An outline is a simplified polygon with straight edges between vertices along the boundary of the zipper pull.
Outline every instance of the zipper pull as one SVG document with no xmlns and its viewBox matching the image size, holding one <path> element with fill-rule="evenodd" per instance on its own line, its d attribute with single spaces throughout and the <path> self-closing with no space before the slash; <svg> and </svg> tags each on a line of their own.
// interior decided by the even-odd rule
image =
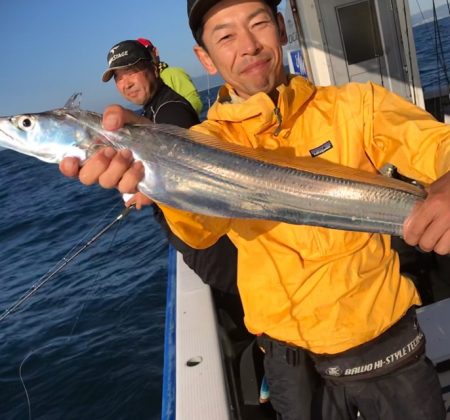
<svg viewBox="0 0 450 420">
<path fill-rule="evenodd" d="M 277 106 L 274 110 L 274 113 L 276 117 L 278 122 L 278 126 L 275 130 L 273 134 L 274 136 L 278 136 L 282 128 L 281 126 L 282 124 L 282 118 L 280 110 Z"/>
</svg>

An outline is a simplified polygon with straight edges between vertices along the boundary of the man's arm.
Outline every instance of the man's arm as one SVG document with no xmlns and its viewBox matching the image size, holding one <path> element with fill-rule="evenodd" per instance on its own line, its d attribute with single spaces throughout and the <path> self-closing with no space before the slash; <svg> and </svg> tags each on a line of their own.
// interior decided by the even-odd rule
<svg viewBox="0 0 450 420">
<path fill-rule="evenodd" d="M 122 150 L 118 151 L 108 147 L 96 153 L 81 166 L 78 158 L 64 158 L 60 165 L 60 169 L 63 174 L 70 177 L 78 177 L 81 182 L 86 185 L 98 184 L 106 189 L 117 188 L 122 194 L 129 193 L 136 193 L 139 182 L 144 178 L 144 167 L 142 163 L 134 160 L 130 150 Z M 194 248 L 204 248 L 213 245 L 220 237 L 228 232 L 230 220 L 225 218 L 219 218 L 194 214 L 165 206 L 157 203 L 164 212 L 168 223 L 175 234 Z M 127 124 L 142 123 L 144 119 L 131 111 L 115 105 L 105 109 L 103 120 L 103 127 L 108 130 L 116 130 Z"/>
</svg>

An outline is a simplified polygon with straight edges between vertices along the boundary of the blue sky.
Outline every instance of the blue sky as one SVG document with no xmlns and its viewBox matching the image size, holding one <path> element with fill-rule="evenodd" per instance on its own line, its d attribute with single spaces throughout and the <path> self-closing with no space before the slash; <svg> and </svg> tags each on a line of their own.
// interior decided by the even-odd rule
<svg viewBox="0 0 450 420">
<path fill-rule="evenodd" d="M 0 115 L 41 111 L 62 106 L 72 93 L 79 91 L 83 92 L 82 103 L 83 108 L 101 111 L 106 104 L 121 101 L 112 81 L 108 83 L 101 82 L 101 76 L 106 67 L 106 53 L 118 41 L 140 37 L 149 38 L 159 49 L 161 57 L 171 65 L 184 67 L 193 77 L 205 74 L 192 51 L 194 41 L 187 25 L 186 0 L 108 0 L 80 0 L 72 1 L 50 0 L 0 0 L 0 38 L 2 42 L 0 84 Z"/>
<path fill-rule="evenodd" d="M 11 115 L 19 113 L 36 112 L 61 107 L 72 93 L 79 91 L 83 92 L 82 107 L 101 112 L 106 104 L 115 103 L 125 104 L 116 90 L 113 82 L 101 83 L 101 75 L 106 67 L 106 53 L 118 41 L 140 37 L 150 38 L 159 49 L 161 57 L 171 65 L 184 67 L 193 77 L 206 74 L 197 61 L 192 50 L 194 41 L 188 27 L 185 0 L 80 0 L 72 1 L 50 0 L 0 0 L 0 38 L 2 42 L 0 84 L 0 115 Z M 432 0 L 411 0 L 411 11 L 418 12 L 417 1 L 423 9 L 430 9 Z M 446 0 L 436 0 L 437 5 L 444 4 Z"/>
</svg>

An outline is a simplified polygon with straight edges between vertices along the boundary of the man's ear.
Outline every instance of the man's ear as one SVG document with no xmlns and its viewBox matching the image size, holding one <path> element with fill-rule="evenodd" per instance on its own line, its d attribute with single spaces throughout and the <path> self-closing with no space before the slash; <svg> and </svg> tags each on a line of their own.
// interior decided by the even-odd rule
<svg viewBox="0 0 450 420">
<path fill-rule="evenodd" d="M 152 69 L 151 71 L 154 75 L 156 79 L 159 79 L 160 77 L 159 69 L 157 65 L 154 62 L 152 65 Z"/>
<path fill-rule="evenodd" d="M 280 41 L 281 45 L 286 45 L 288 41 L 287 33 L 285 24 L 284 19 L 282 14 L 278 12 L 276 17 L 277 19 L 279 31 Z"/>
<path fill-rule="evenodd" d="M 202 65 L 209 74 L 213 75 L 217 73 L 217 69 L 207 51 L 202 47 L 196 44 L 193 48 L 194 52 Z"/>
</svg>

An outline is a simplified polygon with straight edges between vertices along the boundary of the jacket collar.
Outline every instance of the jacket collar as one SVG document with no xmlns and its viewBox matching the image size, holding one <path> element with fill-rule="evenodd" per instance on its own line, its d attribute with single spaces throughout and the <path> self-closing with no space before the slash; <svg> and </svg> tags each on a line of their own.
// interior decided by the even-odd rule
<svg viewBox="0 0 450 420">
<path fill-rule="evenodd" d="M 208 113 L 208 119 L 218 121 L 239 122 L 257 117 L 262 122 L 271 122 L 276 106 L 280 110 L 282 117 L 290 115 L 297 112 L 314 94 L 315 88 L 311 83 L 301 76 L 289 76 L 289 85 L 280 85 L 277 89 L 279 92 L 278 103 L 275 105 L 271 98 L 265 93 L 260 92 L 245 100 L 240 99 L 230 85 L 224 84 L 219 91 L 217 100 L 210 109 Z"/>
</svg>

